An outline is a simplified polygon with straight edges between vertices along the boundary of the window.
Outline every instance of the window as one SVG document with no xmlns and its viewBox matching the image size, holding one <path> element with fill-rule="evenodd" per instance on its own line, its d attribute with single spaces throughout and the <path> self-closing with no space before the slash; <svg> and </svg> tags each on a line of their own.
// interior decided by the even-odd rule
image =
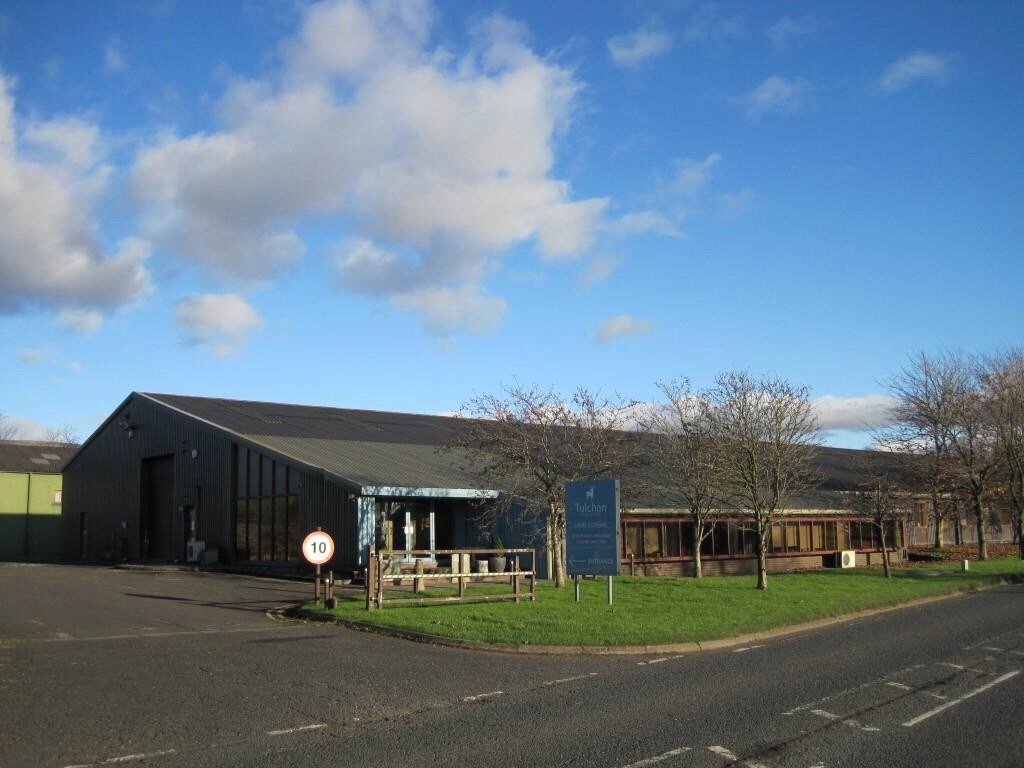
<svg viewBox="0 0 1024 768">
<path fill-rule="evenodd" d="M 662 556 L 662 523 L 644 523 L 644 554 L 648 557 L 658 557 Z"/>
<path fill-rule="evenodd" d="M 922 499 L 918 499 L 914 501 L 914 509 L 917 525 L 924 526 L 928 526 L 929 512 L 929 504 L 928 500 Z"/>
<path fill-rule="evenodd" d="M 301 554 L 301 529 L 299 523 L 299 499 L 300 475 L 281 463 L 240 446 L 236 446 L 235 471 L 235 559 L 240 560 L 283 561 L 298 559 Z"/>
</svg>

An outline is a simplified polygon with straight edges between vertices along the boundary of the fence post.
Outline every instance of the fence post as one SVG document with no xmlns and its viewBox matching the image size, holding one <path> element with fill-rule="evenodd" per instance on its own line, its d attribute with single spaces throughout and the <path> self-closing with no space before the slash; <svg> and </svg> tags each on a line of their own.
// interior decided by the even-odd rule
<svg viewBox="0 0 1024 768">
<path fill-rule="evenodd" d="M 531 601 L 536 601 L 536 572 L 537 568 L 536 557 L 536 550 L 534 547 L 531 551 L 532 564 L 531 575 L 531 592 L 530 597 Z"/>
<path fill-rule="evenodd" d="M 458 581 L 459 597 L 462 598 L 465 594 L 466 582 L 464 566 L 468 563 L 468 555 L 464 555 L 463 553 L 457 553 L 453 559 L 458 561 L 458 568 L 457 572 L 459 573 Z"/>
<path fill-rule="evenodd" d="M 367 611 L 372 611 L 374 607 L 373 602 L 375 591 L 374 577 L 376 570 L 375 566 L 376 558 L 375 548 L 372 545 L 369 549 L 369 555 L 366 567 L 366 607 Z"/>
<path fill-rule="evenodd" d="M 425 567 L 422 559 L 417 558 L 415 565 L 414 590 L 414 593 L 422 593 L 425 591 L 424 580 L 422 576 L 425 572 Z"/>
<path fill-rule="evenodd" d="M 518 552 L 513 555 L 513 574 L 512 576 L 513 592 L 515 596 L 514 600 L 517 605 L 520 601 L 520 596 L 519 598 L 520 588 L 519 565 L 519 556 Z"/>
</svg>

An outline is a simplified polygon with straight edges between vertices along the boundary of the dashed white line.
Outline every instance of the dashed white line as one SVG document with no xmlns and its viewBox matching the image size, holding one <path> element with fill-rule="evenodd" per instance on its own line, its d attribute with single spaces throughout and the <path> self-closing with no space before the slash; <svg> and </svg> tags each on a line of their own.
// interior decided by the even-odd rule
<svg viewBox="0 0 1024 768">
<path fill-rule="evenodd" d="M 691 750 L 691 747 L 680 747 L 661 754 L 632 763 L 623 768 L 642 768 L 662 762 L 672 757 L 682 754 Z"/>
<path fill-rule="evenodd" d="M 462 698 L 462 702 L 473 702 L 496 697 L 503 695 L 503 691 L 495 691 L 491 692 L 468 696 Z"/>
<path fill-rule="evenodd" d="M 764 644 L 752 645 L 754 646 L 744 647 L 738 648 L 733 650 L 734 653 L 742 653 L 757 649 L 764 647 Z"/>
<path fill-rule="evenodd" d="M 94 768 L 95 766 L 123 764 L 167 755 L 176 754 L 176 750 L 172 749 L 145 753 L 138 753 L 108 758 L 95 763 L 68 765 L 63 768 Z"/>
<path fill-rule="evenodd" d="M 1000 653 L 1004 652 L 1004 649 L 998 647 L 990 646 L 983 646 L 982 649 Z"/>
<path fill-rule="evenodd" d="M 810 711 L 810 713 L 823 718 L 834 721 L 842 720 L 843 724 L 865 732 L 878 732 L 880 729 L 876 727 L 864 725 L 858 721 L 853 719 L 844 719 L 839 715 L 825 710 L 818 709 Z"/>
<path fill-rule="evenodd" d="M 668 657 L 645 661 L 637 662 L 637 665 L 640 666 L 651 665 L 666 662 L 670 660 Z"/>
<path fill-rule="evenodd" d="M 959 670 L 963 670 L 966 668 L 962 665 L 946 662 L 941 662 L 936 665 L 943 666 Z"/>
<path fill-rule="evenodd" d="M 313 724 L 309 725 L 286 729 L 266 731 L 268 736 L 278 736 L 316 730 L 327 728 L 327 724 Z"/>
<path fill-rule="evenodd" d="M 1011 650 L 1010 653 L 1014 655 L 1020 656 L 1024 656 L 1024 651 L 1016 650 Z"/>
<path fill-rule="evenodd" d="M 597 672 L 592 672 L 587 674 L 547 681 L 542 683 L 543 686 L 551 686 L 569 683 L 581 680 L 585 680 L 597 676 Z"/>
<path fill-rule="evenodd" d="M 951 700 L 940 706 L 901 724 L 905 727 L 912 727 L 962 702 L 988 690 L 1014 677 L 1020 673 L 1020 670 L 1015 670 L 1001 676 L 990 682 L 956 699 Z"/>
<path fill-rule="evenodd" d="M 727 748 L 715 745 L 716 746 L 709 746 L 708 750 L 723 757 L 732 762 L 737 762 L 740 758 Z M 768 768 L 762 764 L 751 761 L 746 761 L 742 764 L 748 768 Z"/>
<path fill-rule="evenodd" d="M 888 686 L 896 688 L 903 690 L 908 690 L 906 691 L 914 690 L 913 687 L 902 683 L 894 682 L 891 681 L 886 683 Z"/>
</svg>

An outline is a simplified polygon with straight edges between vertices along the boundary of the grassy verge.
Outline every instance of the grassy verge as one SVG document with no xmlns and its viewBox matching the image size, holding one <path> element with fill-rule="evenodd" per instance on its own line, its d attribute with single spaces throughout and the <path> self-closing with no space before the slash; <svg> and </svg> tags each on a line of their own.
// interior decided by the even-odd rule
<svg viewBox="0 0 1024 768">
<path fill-rule="evenodd" d="M 768 630 L 773 628 L 982 587 L 1007 578 L 1024 580 L 1024 562 L 1017 560 L 974 562 L 966 574 L 950 563 L 928 568 L 895 569 L 893 579 L 886 581 L 880 569 L 834 570 L 770 575 L 768 592 L 757 592 L 754 577 L 710 577 L 703 580 L 615 577 L 613 606 L 608 606 L 605 581 L 584 581 L 582 601 L 576 605 L 572 587 L 558 590 L 547 584 L 538 584 L 538 601 L 452 604 L 395 607 L 367 613 L 364 598 L 342 599 L 334 612 L 307 604 L 303 611 L 321 616 L 358 620 L 394 628 L 494 644 L 567 645 L 644 645 L 704 641 Z M 474 585 L 479 594 L 486 587 Z"/>
</svg>

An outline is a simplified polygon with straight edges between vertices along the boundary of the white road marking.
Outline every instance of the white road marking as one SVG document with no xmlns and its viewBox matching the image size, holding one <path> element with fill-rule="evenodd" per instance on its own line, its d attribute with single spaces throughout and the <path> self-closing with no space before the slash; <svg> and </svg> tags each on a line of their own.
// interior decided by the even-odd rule
<svg viewBox="0 0 1024 768">
<path fill-rule="evenodd" d="M 286 729 L 266 731 L 268 736 L 278 736 L 327 728 L 327 724 L 313 724 L 304 726 Z"/>
<path fill-rule="evenodd" d="M 589 679 L 589 678 L 597 676 L 597 672 L 593 672 L 583 675 L 547 681 L 542 683 L 543 686 L 551 686 Z"/>
<path fill-rule="evenodd" d="M 734 649 L 733 653 L 743 653 L 752 650 L 764 647 L 763 643 L 756 645 Z"/>
<path fill-rule="evenodd" d="M 844 719 L 839 715 L 825 710 L 818 709 L 810 711 L 810 713 L 823 718 L 834 721 L 842 720 L 843 724 L 865 732 L 878 732 L 880 729 L 876 727 L 864 725 L 858 721 L 851 719 Z"/>
<path fill-rule="evenodd" d="M 104 636 L 88 636 L 76 637 L 62 633 L 56 633 L 56 637 L 42 639 L 46 642 L 90 642 L 135 639 L 142 639 L 200 635 L 264 632 L 279 632 L 297 628 L 301 625 L 286 625 L 278 624 L 271 626 L 244 628 L 187 630 L 156 632 L 145 632 Z"/>
<path fill-rule="evenodd" d="M 1006 650 L 998 647 L 988 646 L 983 646 L 982 649 L 991 651 L 1001 653 Z"/>
<path fill-rule="evenodd" d="M 637 662 L 637 665 L 640 666 L 651 665 L 666 662 L 670 660 L 667 656 L 664 658 L 660 658 L 647 661 Z"/>
<path fill-rule="evenodd" d="M 951 700 L 940 706 L 906 722 L 901 724 L 905 727 L 912 727 L 964 701 L 988 690 L 1014 677 L 1020 673 L 1020 670 L 1015 670 L 1001 676 L 990 682 L 956 699 Z"/>
<path fill-rule="evenodd" d="M 1011 650 L 1010 653 L 1019 656 L 1024 656 L 1024 651 L 1016 650 Z"/>
<path fill-rule="evenodd" d="M 917 664 L 909 667 L 886 674 L 881 677 L 841 691 L 831 695 L 809 702 L 799 705 L 787 711 L 780 713 L 784 716 L 790 716 L 806 710 L 816 705 L 851 694 L 880 683 L 888 682 L 889 678 L 896 677 L 921 668 L 925 666 L 924 664 Z"/>
<path fill-rule="evenodd" d="M 708 750 L 723 757 L 732 762 L 737 762 L 740 758 L 727 748 L 715 745 L 716 746 L 709 746 Z M 751 761 L 744 761 L 743 765 L 747 768 L 768 768 L 762 764 Z"/>
<path fill-rule="evenodd" d="M 941 694 L 929 691 L 924 691 L 925 695 L 937 699 L 942 700 L 946 700 L 949 698 Z"/>
<path fill-rule="evenodd" d="M 177 753 L 175 749 L 166 750 L 143 753 L 132 754 L 108 758 L 95 763 L 68 765 L 63 768 L 94 768 L 95 766 L 123 764 Z"/>
<path fill-rule="evenodd" d="M 894 682 L 891 681 L 886 683 L 888 684 L 886 685 L 903 690 L 914 690 L 913 687 L 902 683 Z"/>
<path fill-rule="evenodd" d="M 952 663 L 945 662 L 941 662 L 936 665 L 943 666 L 959 670 L 964 670 L 965 666 Z"/>
<path fill-rule="evenodd" d="M 503 695 L 503 691 L 494 691 L 492 692 L 484 693 L 476 695 L 463 697 L 462 702 L 473 702 Z"/>
<path fill-rule="evenodd" d="M 680 747 L 661 754 L 632 763 L 623 768 L 643 768 L 646 766 L 653 765 L 691 750 L 691 747 Z"/>
</svg>

